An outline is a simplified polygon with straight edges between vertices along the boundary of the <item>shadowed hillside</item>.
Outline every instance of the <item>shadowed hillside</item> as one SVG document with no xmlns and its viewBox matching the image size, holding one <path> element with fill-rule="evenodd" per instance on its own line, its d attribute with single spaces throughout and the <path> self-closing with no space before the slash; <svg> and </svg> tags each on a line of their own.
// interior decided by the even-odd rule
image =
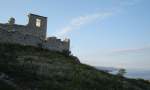
<svg viewBox="0 0 150 90">
<path fill-rule="evenodd" d="M 90 66 L 86 65 L 80 63 L 77 58 L 73 56 L 68 54 L 67 52 L 61 53 L 33 47 L 29 46 L 24 46 L 13 44 L 0 44 L 0 90 L 150 90 L 150 83 L 146 81 L 142 80 L 128 79 L 121 77 L 111 75 L 102 71 L 99 71 Z"/>
</svg>

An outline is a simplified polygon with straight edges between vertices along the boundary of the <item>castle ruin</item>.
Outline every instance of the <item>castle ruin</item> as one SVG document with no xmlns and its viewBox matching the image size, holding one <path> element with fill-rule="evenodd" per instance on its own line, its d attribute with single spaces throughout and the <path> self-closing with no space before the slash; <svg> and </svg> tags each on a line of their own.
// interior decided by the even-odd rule
<svg viewBox="0 0 150 90">
<path fill-rule="evenodd" d="M 69 51 L 70 47 L 70 40 L 68 39 L 64 39 L 66 40 L 61 41 L 61 39 L 57 39 L 56 37 L 46 37 L 47 29 L 47 17 L 45 17 L 33 14 L 29 14 L 28 17 L 29 17 L 29 21 L 27 25 L 21 25 L 15 24 L 15 20 L 14 18 L 10 18 L 8 22 L 9 23 L 0 23 L 0 43 L 14 43 L 24 45 L 34 46 L 39 47 L 39 46 L 46 49 L 62 52 L 63 51 Z"/>
</svg>

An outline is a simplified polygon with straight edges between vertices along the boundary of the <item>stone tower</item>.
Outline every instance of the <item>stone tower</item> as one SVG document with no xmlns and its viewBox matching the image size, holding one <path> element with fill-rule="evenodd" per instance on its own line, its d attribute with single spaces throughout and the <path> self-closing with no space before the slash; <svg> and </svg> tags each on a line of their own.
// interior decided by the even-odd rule
<svg viewBox="0 0 150 90">
<path fill-rule="evenodd" d="M 33 14 L 29 14 L 28 17 L 29 17 L 29 21 L 27 26 L 31 29 L 32 29 L 33 32 L 32 33 L 33 36 L 36 36 L 43 40 L 47 39 L 46 38 L 47 28 L 47 17 L 45 17 Z"/>
</svg>

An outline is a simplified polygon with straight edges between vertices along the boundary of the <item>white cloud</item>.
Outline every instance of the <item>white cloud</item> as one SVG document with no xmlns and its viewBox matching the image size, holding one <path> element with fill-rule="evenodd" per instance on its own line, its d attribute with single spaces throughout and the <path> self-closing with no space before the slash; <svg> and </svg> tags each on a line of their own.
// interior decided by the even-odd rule
<svg viewBox="0 0 150 90">
<path fill-rule="evenodd" d="M 97 20 L 101 20 L 106 18 L 107 17 L 111 16 L 113 14 L 111 13 L 105 12 L 103 13 L 99 13 L 91 14 L 83 16 L 80 16 L 76 18 L 73 18 L 69 24 L 65 27 L 61 29 L 57 32 L 55 34 L 56 36 L 61 37 L 65 35 L 74 30 L 76 30 L 80 28 L 81 26 L 86 25 L 93 22 L 93 21 Z"/>
<path fill-rule="evenodd" d="M 57 36 L 58 37 L 63 37 L 67 35 L 68 33 L 78 29 L 83 26 L 93 22 L 96 20 L 102 20 L 113 15 L 115 13 L 109 12 L 97 12 L 99 13 L 89 14 L 84 16 L 80 16 L 72 19 L 69 24 L 59 30 L 55 33 L 53 35 Z M 117 11 L 124 7 L 120 7 L 122 6 L 132 6 L 140 2 L 142 0 L 117 0 L 120 1 L 119 6 L 120 8 L 118 8 L 112 11 L 118 12 Z"/>
<path fill-rule="evenodd" d="M 112 51 L 115 53 L 136 53 L 146 51 L 150 51 L 150 46 L 145 46 L 147 47 L 134 48 L 130 48 L 116 49 Z"/>
</svg>

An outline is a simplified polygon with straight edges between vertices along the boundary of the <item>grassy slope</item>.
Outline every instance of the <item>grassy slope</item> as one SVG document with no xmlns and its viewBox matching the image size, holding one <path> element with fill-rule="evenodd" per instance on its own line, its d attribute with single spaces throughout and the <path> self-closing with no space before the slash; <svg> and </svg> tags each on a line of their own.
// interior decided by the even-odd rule
<svg viewBox="0 0 150 90">
<path fill-rule="evenodd" d="M 100 71 L 97 70 L 92 67 L 88 66 L 89 65 L 80 64 L 77 62 L 75 57 L 71 56 L 66 56 L 66 55 L 62 53 L 45 50 L 38 48 L 27 46 L 16 45 L 6 44 L 0 44 L 0 73 L 6 74 L 5 75 L 5 76 L 4 80 L 0 79 L 0 90 L 28 90 L 29 88 L 32 90 L 84 90 L 150 90 L 150 85 L 148 82 L 141 80 L 128 79 L 111 75 L 107 73 Z M 8 82 L 4 81 L 6 77 L 6 79 Z"/>
</svg>

